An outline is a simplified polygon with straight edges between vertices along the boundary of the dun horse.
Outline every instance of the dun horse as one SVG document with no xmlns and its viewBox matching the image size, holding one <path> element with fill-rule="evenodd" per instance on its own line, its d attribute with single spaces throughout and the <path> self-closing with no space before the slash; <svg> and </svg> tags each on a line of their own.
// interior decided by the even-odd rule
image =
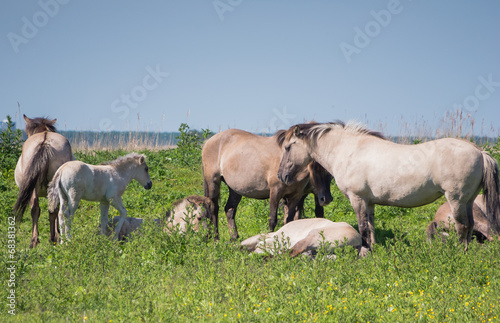
<svg viewBox="0 0 500 323">
<path fill-rule="evenodd" d="M 21 222 L 23 214 L 28 204 L 31 204 L 32 228 L 32 234 L 30 248 L 36 247 L 39 242 L 38 234 L 38 221 L 40 214 L 39 197 L 47 197 L 47 185 L 61 165 L 68 161 L 74 160 L 70 144 L 66 138 L 56 132 L 55 124 L 56 119 L 51 120 L 44 118 L 37 118 L 31 119 L 24 115 L 24 119 L 26 122 L 26 133 L 28 138 L 23 145 L 22 152 L 15 169 L 15 181 L 20 190 L 14 209 L 17 222 Z M 56 244 L 59 238 L 57 223 L 57 210 L 49 213 L 50 227 L 50 241 Z"/>
<path fill-rule="evenodd" d="M 215 238 L 218 238 L 218 217 L 220 188 L 221 182 L 225 182 L 229 188 L 229 196 L 225 208 L 230 233 L 233 240 L 238 238 L 238 234 L 235 221 L 235 215 L 242 196 L 258 199 L 270 199 L 269 228 L 272 232 L 277 224 L 277 211 L 279 202 L 282 198 L 286 199 L 288 210 L 286 222 L 293 220 L 300 211 L 297 207 L 301 204 L 303 196 L 314 190 L 318 202 L 322 207 L 332 201 L 330 190 L 331 175 L 319 166 L 309 165 L 309 169 L 305 169 L 297 174 L 297 181 L 289 185 L 280 182 L 276 176 L 281 158 L 282 150 L 276 142 L 277 134 L 273 137 L 266 137 L 260 136 L 236 129 L 230 129 L 215 135 L 206 142 L 202 151 L 202 156 L 205 196 L 213 201 L 208 213 L 214 227 Z M 314 178 L 312 190 L 309 185 L 311 178 Z"/>
<path fill-rule="evenodd" d="M 250 251 L 257 253 L 262 253 L 267 252 L 274 254 L 290 250 L 292 258 L 301 254 L 314 256 L 318 249 L 327 242 L 330 244 L 327 252 L 333 255 L 335 247 L 341 247 L 345 245 L 350 245 L 359 249 L 361 246 L 361 236 L 352 226 L 344 222 L 333 222 L 327 219 L 321 218 L 314 218 L 312 219 L 302 219 L 288 223 L 277 231 L 266 234 L 256 235 L 241 242 L 241 246 L 245 247 Z"/>
<path fill-rule="evenodd" d="M 101 216 L 101 233 L 105 235 L 109 221 L 108 212 L 110 204 L 119 211 L 120 219 L 115 228 L 115 235 L 117 239 L 127 213 L 122 201 L 121 196 L 130 182 L 135 179 L 149 191 L 152 185 L 144 155 L 132 153 L 106 164 L 96 166 L 77 161 L 67 162 L 58 169 L 48 187 L 49 211 L 53 212 L 60 203 L 62 208 L 59 212 L 59 224 L 63 235 L 70 237 L 71 221 L 81 199 L 100 202 Z"/>
<path fill-rule="evenodd" d="M 450 205 L 460 239 L 467 245 L 471 238 L 473 227 L 472 209 L 474 200 L 480 190 L 484 189 L 489 219 L 497 233 L 500 227 L 498 194 L 499 194 L 498 164 L 490 155 L 469 142 L 463 140 L 448 138 L 435 140 L 416 145 L 400 145 L 387 140 L 379 133 L 371 131 L 357 124 L 345 124 L 341 122 L 324 124 L 300 124 L 292 127 L 278 138 L 285 150 L 279 169 L 278 177 L 287 184 L 300 180 L 298 176 L 312 160 L 317 161 L 334 176 L 337 186 L 350 201 L 356 213 L 360 232 L 363 239 L 361 255 L 365 255 L 375 241 L 374 224 L 374 209 L 376 204 L 403 207 L 416 207 L 430 203 L 444 194 Z"/>
<path fill-rule="evenodd" d="M 473 208 L 473 220 L 474 218 L 473 234 L 479 242 L 483 242 L 486 240 L 493 241 L 493 233 L 492 226 L 486 215 L 486 207 L 483 195 L 478 195 L 474 201 Z M 447 202 L 440 206 L 436 213 L 433 221 L 428 226 L 427 230 L 428 240 L 431 241 L 434 237 L 438 228 L 448 231 L 456 226 L 456 223 L 453 217 L 449 203 Z M 442 232 L 443 240 L 449 234 Z M 500 237 L 498 237 L 499 241 Z"/>
<path fill-rule="evenodd" d="M 185 232 L 190 228 L 198 232 L 200 223 L 205 224 L 203 216 L 203 210 L 208 208 L 211 203 L 211 200 L 202 196 L 192 195 L 176 201 L 172 204 L 172 208 L 166 212 L 166 219 L 154 219 L 153 221 L 160 227 L 166 226 L 164 231 L 169 232 L 172 230 L 179 230 L 179 232 Z M 140 229 L 144 222 L 143 218 L 127 217 L 121 228 L 118 238 L 120 240 L 124 240 L 130 238 L 132 234 Z M 118 216 L 112 219 L 112 226 L 116 227 L 120 219 Z"/>
</svg>

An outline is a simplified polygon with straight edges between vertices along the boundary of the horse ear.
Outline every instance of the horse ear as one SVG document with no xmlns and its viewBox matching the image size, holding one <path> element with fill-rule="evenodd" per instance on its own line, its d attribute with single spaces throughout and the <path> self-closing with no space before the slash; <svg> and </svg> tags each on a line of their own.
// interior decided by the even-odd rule
<svg viewBox="0 0 500 323">
<path fill-rule="evenodd" d="M 145 161 L 145 157 L 144 156 L 140 156 L 139 162 L 141 163 L 139 164 L 143 164 Z"/>
<path fill-rule="evenodd" d="M 24 113 L 23 115 L 24 119 L 26 123 L 30 123 L 31 121 L 30 117 L 29 119 Z"/>
<path fill-rule="evenodd" d="M 57 117 L 56 119 L 54 119 L 49 122 L 51 124 L 49 125 L 54 125 L 57 121 Z"/>
<path fill-rule="evenodd" d="M 294 135 L 298 137 L 299 137 L 300 133 L 300 128 L 297 124 L 297 126 L 295 126 L 294 131 Z"/>
</svg>

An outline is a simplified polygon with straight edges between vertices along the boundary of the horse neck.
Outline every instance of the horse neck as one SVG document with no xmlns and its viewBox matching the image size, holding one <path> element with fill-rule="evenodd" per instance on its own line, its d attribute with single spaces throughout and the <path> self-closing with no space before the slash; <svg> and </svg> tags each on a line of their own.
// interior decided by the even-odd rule
<svg viewBox="0 0 500 323">
<path fill-rule="evenodd" d="M 133 180 L 135 171 L 133 165 L 129 164 L 124 164 L 126 165 L 119 165 L 118 167 L 114 166 L 115 170 L 122 180 L 125 186 L 126 186 Z"/>
<path fill-rule="evenodd" d="M 318 138 L 309 145 L 309 153 L 313 159 L 334 176 L 335 165 L 340 158 L 342 158 L 342 154 L 338 152 L 340 152 L 344 146 L 342 142 L 344 135 L 343 130 L 333 130 L 329 132 L 324 134 Z"/>
</svg>

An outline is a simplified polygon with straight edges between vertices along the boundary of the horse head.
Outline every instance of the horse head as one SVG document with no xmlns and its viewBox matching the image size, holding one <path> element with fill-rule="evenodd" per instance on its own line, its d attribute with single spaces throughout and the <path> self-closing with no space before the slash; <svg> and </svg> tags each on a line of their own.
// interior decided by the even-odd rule
<svg viewBox="0 0 500 323">
<path fill-rule="evenodd" d="M 152 187 L 152 182 L 149 173 L 149 169 L 145 161 L 145 156 L 143 155 L 137 155 L 138 164 L 136 170 L 136 172 L 134 178 L 135 179 L 147 190 L 151 189 Z"/>
<path fill-rule="evenodd" d="M 307 144 L 302 138 L 302 131 L 299 124 L 286 131 L 284 138 L 280 143 L 284 150 L 278 172 L 278 178 L 283 182 L 288 185 L 296 181 L 297 174 L 306 168 L 311 161 L 312 161 Z"/>
<path fill-rule="evenodd" d="M 25 130 L 28 137 L 37 133 L 46 132 L 44 131 L 51 132 L 55 132 L 57 131 L 54 125 L 56 123 L 57 119 L 50 120 L 46 118 L 35 118 L 31 119 L 29 118 L 25 115 L 23 115 L 26 125 Z"/>
</svg>

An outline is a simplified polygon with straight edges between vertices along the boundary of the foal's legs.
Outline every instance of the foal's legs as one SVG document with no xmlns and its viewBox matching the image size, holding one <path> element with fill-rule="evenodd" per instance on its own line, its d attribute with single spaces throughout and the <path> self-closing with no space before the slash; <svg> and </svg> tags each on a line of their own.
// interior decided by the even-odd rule
<svg viewBox="0 0 500 323">
<path fill-rule="evenodd" d="M 115 234 L 114 238 L 117 240 L 123 224 L 127 215 L 127 212 L 123 204 L 122 200 L 120 196 L 116 196 L 118 197 L 114 197 L 111 203 L 119 212 L 120 216 L 119 222 L 117 224 L 114 230 Z M 102 228 L 102 223 L 101 224 L 101 230 Z M 102 217 L 101 220 L 102 221 Z"/>
<path fill-rule="evenodd" d="M 364 200 L 358 196 L 353 195 L 349 197 L 352 205 L 356 214 L 358 223 L 358 228 L 362 238 L 362 246 L 360 252 L 360 256 L 365 257 L 375 242 L 374 221 L 374 205 L 370 205 Z"/>
<path fill-rule="evenodd" d="M 80 201 L 80 196 L 78 196 L 74 190 L 70 191 L 68 195 L 61 193 L 60 198 L 59 225 L 61 229 L 61 235 L 66 236 L 69 240 L 71 237 L 70 231 L 71 229 L 71 223 L 73 216 L 77 209 Z"/>
<path fill-rule="evenodd" d="M 38 220 L 40 215 L 40 211 L 38 193 L 36 188 L 33 192 L 30 202 L 31 206 L 32 226 L 32 236 L 30 245 L 30 249 L 36 247 L 39 242 L 40 242 L 38 236 L 39 236 L 38 227 Z"/>
<path fill-rule="evenodd" d="M 228 223 L 228 227 L 230 232 L 231 238 L 231 240 L 235 240 L 239 237 L 235 221 L 235 216 L 239 202 L 241 201 L 242 196 L 240 195 L 230 188 L 229 189 L 229 196 L 227 202 L 225 206 L 225 210 Z"/>
</svg>

